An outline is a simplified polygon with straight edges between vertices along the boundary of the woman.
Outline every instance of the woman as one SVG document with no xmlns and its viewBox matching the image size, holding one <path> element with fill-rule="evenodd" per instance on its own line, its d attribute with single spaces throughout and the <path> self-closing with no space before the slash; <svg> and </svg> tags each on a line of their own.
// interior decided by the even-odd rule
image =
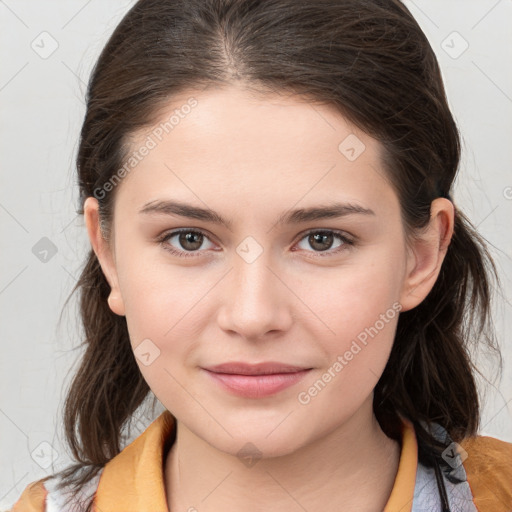
<svg viewBox="0 0 512 512">
<path fill-rule="evenodd" d="M 447 103 L 437 60 L 427 40 L 408 10 L 397 0 L 340 1 L 140 0 L 121 21 L 102 53 L 91 76 L 77 162 L 81 204 L 92 247 L 78 285 L 87 349 L 66 401 L 65 427 L 77 465 L 28 486 L 12 510 L 28 510 L 165 511 L 297 510 L 328 511 L 510 510 L 512 506 L 512 444 L 478 435 L 479 404 L 470 352 L 475 343 L 495 348 L 489 323 L 490 278 L 494 268 L 482 239 L 450 198 L 460 158 L 459 134 Z M 152 392 L 166 409 L 136 440 L 120 450 L 121 431 Z"/>
</svg>

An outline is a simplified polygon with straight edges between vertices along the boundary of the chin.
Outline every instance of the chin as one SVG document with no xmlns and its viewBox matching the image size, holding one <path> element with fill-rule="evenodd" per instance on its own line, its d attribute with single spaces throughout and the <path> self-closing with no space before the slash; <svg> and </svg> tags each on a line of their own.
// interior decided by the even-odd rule
<svg viewBox="0 0 512 512">
<path fill-rule="evenodd" d="M 279 436 L 277 432 L 279 428 L 272 432 L 275 426 L 261 426 L 249 428 L 242 426 L 238 429 L 226 425 L 226 429 L 231 433 L 233 437 L 224 434 L 221 439 L 217 438 L 212 439 L 204 438 L 210 445 L 219 450 L 240 459 L 242 463 L 253 460 L 252 464 L 261 459 L 280 457 L 288 455 L 299 449 L 307 443 L 307 439 L 296 439 L 291 436 L 287 429 L 282 429 Z M 294 429 L 295 434 L 299 433 L 299 428 Z M 250 467 L 250 462 L 246 464 Z"/>
</svg>

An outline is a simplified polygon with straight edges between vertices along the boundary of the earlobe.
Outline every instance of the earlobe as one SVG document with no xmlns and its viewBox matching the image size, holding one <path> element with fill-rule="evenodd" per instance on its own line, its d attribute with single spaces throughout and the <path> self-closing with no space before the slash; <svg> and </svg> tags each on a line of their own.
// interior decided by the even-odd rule
<svg viewBox="0 0 512 512">
<path fill-rule="evenodd" d="M 117 315 L 124 316 L 125 312 L 124 304 L 119 286 L 116 267 L 111 245 L 104 237 L 101 229 L 99 215 L 99 205 L 97 199 L 93 197 L 87 197 L 84 203 L 84 217 L 89 240 L 99 262 L 103 273 L 111 289 L 108 299 L 108 303 L 111 310 Z"/>
<path fill-rule="evenodd" d="M 114 313 L 120 316 L 124 316 L 125 312 L 124 303 L 121 296 L 117 291 L 112 290 L 107 300 L 110 308 Z"/>
<path fill-rule="evenodd" d="M 407 263 L 407 272 L 403 287 L 400 301 L 404 311 L 412 309 L 421 303 L 431 291 L 437 279 L 453 234 L 454 220 L 454 207 L 452 202 L 444 198 L 437 198 L 432 202 L 431 207 L 430 221 L 427 227 L 419 233 L 411 243 Z"/>
</svg>

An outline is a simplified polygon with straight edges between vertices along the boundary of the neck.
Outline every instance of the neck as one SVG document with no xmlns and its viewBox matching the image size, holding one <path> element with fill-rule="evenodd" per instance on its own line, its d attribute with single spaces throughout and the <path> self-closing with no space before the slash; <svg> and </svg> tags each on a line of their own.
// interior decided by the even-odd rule
<svg viewBox="0 0 512 512">
<path fill-rule="evenodd" d="M 332 512 L 344 509 L 361 512 L 383 510 L 391 492 L 397 471 L 400 455 L 400 444 L 385 435 L 373 414 L 371 407 L 364 408 L 333 432 L 287 455 L 260 459 L 253 465 L 246 465 L 236 456 L 218 450 L 198 437 L 181 423 L 177 425 L 176 439 L 166 458 L 165 465 L 166 490 L 170 512 L 192 510 L 229 512 L 237 510 L 276 512 L 303 508 L 309 512 Z"/>
</svg>

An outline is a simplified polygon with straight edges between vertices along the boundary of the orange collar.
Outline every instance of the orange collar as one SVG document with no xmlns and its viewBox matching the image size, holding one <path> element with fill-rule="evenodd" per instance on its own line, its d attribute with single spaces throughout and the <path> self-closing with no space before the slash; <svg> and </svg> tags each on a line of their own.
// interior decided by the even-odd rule
<svg viewBox="0 0 512 512">
<path fill-rule="evenodd" d="M 105 465 L 100 478 L 93 508 L 94 512 L 134 511 L 143 512 L 168 512 L 164 480 L 164 465 L 163 454 L 165 441 L 175 428 L 175 419 L 167 409 L 156 419 L 152 422 L 144 432 Z"/>
<path fill-rule="evenodd" d="M 100 478 L 93 508 L 94 512 L 134 511 L 141 512 L 168 512 L 164 479 L 164 447 L 165 441 L 175 428 L 175 420 L 169 411 L 164 411 L 158 418 L 154 420 L 144 432 L 105 465 Z M 417 467 L 417 441 L 412 424 L 404 420 L 402 425 L 402 446 L 398 470 L 392 492 L 383 512 L 411 512 Z"/>
<path fill-rule="evenodd" d="M 393 488 L 387 503 L 383 512 L 411 512 L 414 495 L 418 462 L 418 449 L 415 431 L 411 422 L 402 418 L 402 445 L 398 469 Z"/>
</svg>

